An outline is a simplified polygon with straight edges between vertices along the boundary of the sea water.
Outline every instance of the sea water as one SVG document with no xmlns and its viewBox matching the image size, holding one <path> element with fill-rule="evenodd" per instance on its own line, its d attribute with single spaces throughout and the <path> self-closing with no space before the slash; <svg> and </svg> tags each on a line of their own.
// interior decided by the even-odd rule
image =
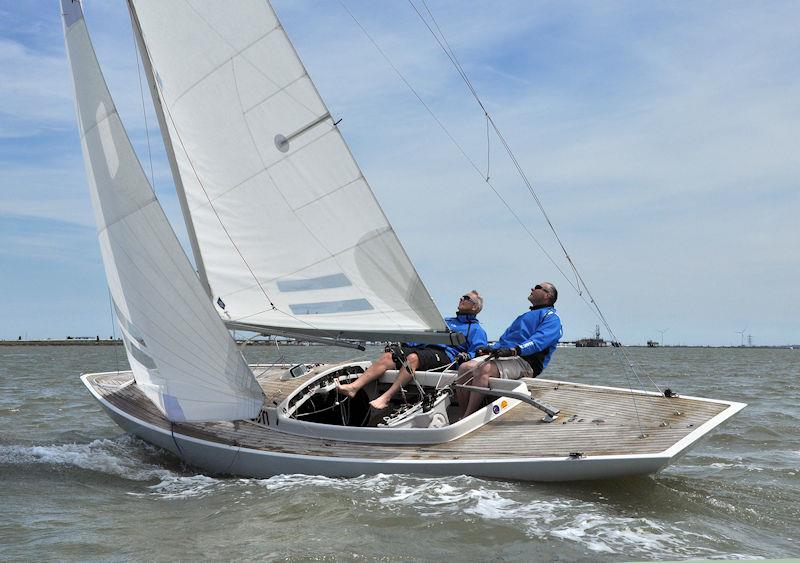
<svg viewBox="0 0 800 563">
<path fill-rule="evenodd" d="M 586 560 L 788 557 L 800 555 L 800 449 L 798 392 L 800 349 L 626 348 L 639 376 L 683 394 L 747 402 L 749 406 L 700 442 L 694 449 L 656 476 L 597 482 L 548 484 L 515 482 L 463 476 L 376 475 L 347 479 L 287 474 L 267 479 L 210 476 L 183 466 L 174 456 L 127 435 L 111 422 L 78 379 L 79 373 L 127 368 L 124 350 L 114 346 L 0 347 L 0 560 L 56 559 L 60 560 L 337 559 Z M 625 387 L 635 382 L 618 350 L 608 349 L 558 349 L 546 374 L 548 378 Z M 361 352 L 323 347 L 253 347 L 245 352 L 251 362 L 317 361 L 376 356 L 379 348 Z"/>
</svg>

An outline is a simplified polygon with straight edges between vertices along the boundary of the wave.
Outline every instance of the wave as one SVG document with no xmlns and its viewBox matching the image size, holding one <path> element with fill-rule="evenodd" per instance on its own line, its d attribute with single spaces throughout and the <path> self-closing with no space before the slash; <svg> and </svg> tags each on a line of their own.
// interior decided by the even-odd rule
<svg viewBox="0 0 800 563">
<path fill-rule="evenodd" d="M 98 439 L 86 444 L 68 444 L 41 446 L 0 445 L 0 465 L 20 466 L 41 465 L 55 469 L 74 468 L 108 475 L 131 481 L 144 483 L 157 480 L 156 484 L 148 486 L 144 491 L 139 490 L 126 493 L 135 496 L 153 496 L 167 500 L 203 496 L 210 494 L 235 482 L 229 479 L 219 479 L 182 469 L 174 470 L 165 465 L 166 459 L 163 451 L 132 436 L 125 435 L 112 439 Z"/>
<path fill-rule="evenodd" d="M 40 446 L 0 445 L 0 464 L 21 466 L 28 465 L 41 465 L 57 467 L 72 467 L 102 473 L 136 481 L 145 481 L 165 477 L 171 473 L 169 469 L 144 462 L 141 455 L 136 455 L 135 451 L 146 445 L 136 439 L 126 435 L 115 439 L 98 439 L 86 444 L 69 444 Z"/>
<path fill-rule="evenodd" d="M 558 496 L 560 489 L 544 488 L 539 492 L 531 485 L 500 482 L 465 476 L 442 478 L 379 474 L 351 479 L 301 475 L 282 475 L 263 480 L 241 479 L 241 483 L 259 486 L 271 492 L 289 493 L 337 490 L 355 505 L 355 509 L 380 507 L 380 512 L 411 521 L 424 517 L 427 521 L 462 522 L 466 519 L 520 531 L 533 540 L 559 540 L 569 542 L 597 554 L 665 558 L 687 558 L 738 557 L 728 552 L 697 546 L 714 542 L 714 536 L 687 530 L 652 518 L 620 516 L 617 508 L 601 495 L 596 502 Z"/>
<path fill-rule="evenodd" d="M 0 445 L 0 465 L 64 467 L 107 474 L 140 484 L 124 494 L 166 500 L 228 495 L 224 503 L 249 496 L 244 506 L 264 506 L 263 499 L 251 494 L 260 490 L 275 507 L 297 497 L 317 498 L 324 492 L 329 504 L 349 512 L 352 519 L 377 517 L 409 522 L 434 521 L 455 527 L 482 524 L 496 530 L 512 531 L 537 542 L 566 542 L 575 548 L 604 557 L 623 556 L 627 558 L 708 558 L 737 556 L 710 548 L 718 539 L 712 531 L 705 535 L 699 530 L 688 530 L 652 516 L 621 515 L 618 506 L 600 494 L 593 499 L 569 497 L 569 488 L 495 481 L 465 476 L 435 478 L 410 475 L 370 475 L 350 479 L 308 475 L 281 475 L 266 479 L 234 478 L 217 478 L 180 469 L 173 469 L 154 462 L 164 461 L 164 453 L 135 438 L 124 436 L 114 439 L 96 440 L 86 444 L 69 444 L 45 446 Z"/>
</svg>

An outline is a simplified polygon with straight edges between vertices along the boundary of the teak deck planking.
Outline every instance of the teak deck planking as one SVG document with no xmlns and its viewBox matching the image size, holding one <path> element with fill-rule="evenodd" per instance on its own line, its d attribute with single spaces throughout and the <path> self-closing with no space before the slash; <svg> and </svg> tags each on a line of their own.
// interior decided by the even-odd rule
<svg viewBox="0 0 800 563">
<path fill-rule="evenodd" d="M 474 432 L 451 442 L 432 445 L 400 445 L 366 444 L 312 438 L 282 433 L 280 427 L 266 428 L 245 422 L 170 423 L 134 384 L 121 386 L 132 378 L 130 371 L 117 374 L 97 374 L 90 378 L 92 385 L 104 399 L 138 419 L 164 429 L 213 442 L 258 450 L 265 450 L 296 454 L 346 458 L 389 459 L 452 459 L 471 460 L 530 457 L 564 457 L 575 451 L 587 456 L 606 455 L 655 454 L 667 449 L 704 423 L 727 408 L 727 404 L 680 398 L 673 398 L 636 394 L 621 390 L 591 388 L 569 383 L 549 380 L 527 380 L 533 396 L 560 409 L 559 419 L 551 423 L 542 422 L 543 413 L 523 403 Z M 300 377 L 281 382 L 279 376 L 287 371 L 283 365 L 270 368 L 253 367 L 258 380 L 265 392 L 269 404 L 274 405 L 326 366 L 321 366 Z"/>
</svg>

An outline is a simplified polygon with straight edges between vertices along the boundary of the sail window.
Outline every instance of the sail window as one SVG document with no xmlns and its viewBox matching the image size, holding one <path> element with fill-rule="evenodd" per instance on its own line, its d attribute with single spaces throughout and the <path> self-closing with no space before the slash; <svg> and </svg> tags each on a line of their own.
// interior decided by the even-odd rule
<svg viewBox="0 0 800 563">
<path fill-rule="evenodd" d="M 117 148 L 115 145 L 111 125 L 107 119 L 110 114 L 102 100 L 98 105 L 96 112 L 97 129 L 109 176 L 114 179 L 119 171 L 120 162 Z"/>
<path fill-rule="evenodd" d="M 365 299 L 355 299 L 312 303 L 292 304 L 290 306 L 292 312 L 297 315 L 322 314 L 326 314 L 361 311 L 370 310 L 374 307 Z"/>
<path fill-rule="evenodd" d="M 338 274 L 328 275 L 314 278 L 286 280 L 278 281 L 277 284 L 278 289 L 282 292 L 304 291 L 311 290 L 327 289 L 351 286 L 352 284 L 345 274 L 340 273 Z"/>
</svg>

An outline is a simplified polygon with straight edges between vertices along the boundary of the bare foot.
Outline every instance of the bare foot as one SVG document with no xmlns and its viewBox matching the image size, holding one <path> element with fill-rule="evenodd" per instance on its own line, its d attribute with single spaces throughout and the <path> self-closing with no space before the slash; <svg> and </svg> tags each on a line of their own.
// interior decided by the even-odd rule
<svg viewBox="0 0 800 563">
<path fill-rule="evenodd" d="M 381 398 L 377 398 L 369 403 L 372 408 L 376 410 L 381 410 L 385 409 L 389 406 L 389 402 L 381 400 Z"/>
<path fill-rule="evenodd" d="M 337 381 L 336 385 L 338 393 L 342 395 L 345 395 L 350 398 L 354 398 L 358 391 L 357 389 L 353 389 L 353 384 L 348 384 L 342 385 Z"/>
</svg>

